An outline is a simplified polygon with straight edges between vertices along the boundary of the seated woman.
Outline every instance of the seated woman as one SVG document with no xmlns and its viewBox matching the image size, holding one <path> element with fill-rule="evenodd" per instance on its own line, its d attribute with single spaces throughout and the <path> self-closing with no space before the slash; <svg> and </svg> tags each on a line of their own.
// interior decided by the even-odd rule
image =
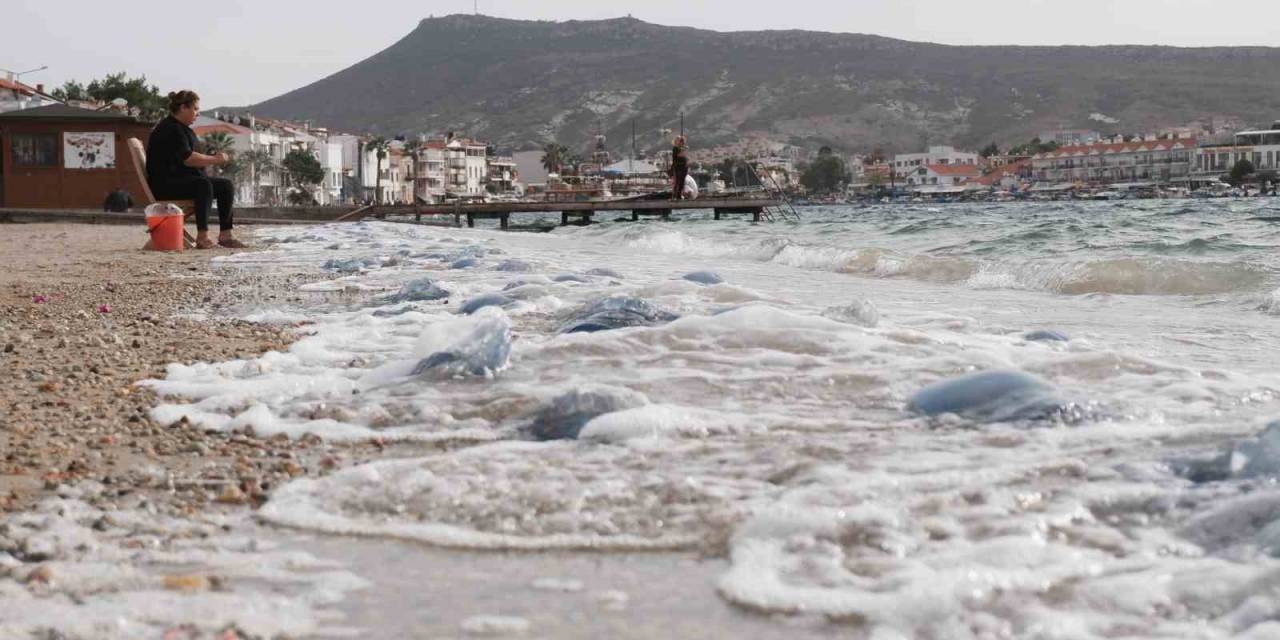
<svg viewBox="0 0 1280 640">
<path fill-rule="evenodd" d="M 155 197 L 161 200 L 194 200 L 196 208 L 197 237 L 195 246 L 199 249 L 209 249 L 216 246 L 209 236 L 208 225 L 210 208 L 216 199 L 220 228 L 217 244 L 228 248 L 243 248 L 247 246 L 233 237 L 232 209 L 234 194 L 233 184 L 226 178 L 206 176 L 204 167 L 224 165 L 230 160 L 225 153 L 210 155 L 196 151 L 198 140 L 190 126 L 199 114 L 199 97 L 194 91 L 184 90 L 168 94 L 169 115 L 160 121 L 150 133 L 146 156 L 147 181 Z"/>
</svg>

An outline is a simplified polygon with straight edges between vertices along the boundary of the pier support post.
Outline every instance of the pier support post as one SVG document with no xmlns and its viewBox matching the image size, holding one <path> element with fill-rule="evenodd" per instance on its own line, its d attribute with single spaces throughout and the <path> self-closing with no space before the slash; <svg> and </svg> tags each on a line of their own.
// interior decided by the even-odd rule
<svg viewBox="0 0 1280 640">
<path fill-rule="evenodd" d="M 762 215 L 763 209 L 757 208 L 752 210 L 753 217 L 753 221 L 757 223 L 762 222 Z"/>
<path fill-rule="evenodd" d="M 571 212 L 561 211 L 561 226 L 565 226 L 572 224 L 571 219 L 576 218 L 577 224 L 585 226 L 591 224 L 595 211 L 591 210 L 586 210 L 582 211 Z"/>
<path fill-rule="evenodd" d="M 468 213 L 467 215 L 466 213 L 467 225 L 470 228 L 474 228 L 475 222 L 474 214 Z"/>
<path fill-rule="evenodd" d="M 509 213 L 502 213 L 500 216 L 500 229 L 505 230 L 509 229 Z"/>
<path fill-rule="evenodd" d="M 640 217 L 640 215 L 637 211 L 633 210 L 631 213 L 631 220 L 634 222 L 639 221 Z"/>
<path fill-rule="evenodd" d="M 715 208 L 714 211 L 714 220 L 718 221 L 721 220 L 722 210 L 721 208 Z"/>
</svg>

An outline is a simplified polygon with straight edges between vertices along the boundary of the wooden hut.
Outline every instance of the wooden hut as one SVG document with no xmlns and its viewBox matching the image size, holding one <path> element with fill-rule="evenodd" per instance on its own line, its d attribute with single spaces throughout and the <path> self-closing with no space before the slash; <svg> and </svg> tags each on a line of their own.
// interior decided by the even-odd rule
<svg viewBox="0 0 1280 640">
<path fill-rule="evenodd" d="M 133 136 L 146 143 L 152 125 L 117 111 L 96 111 L 57 104 L 0 114 L 0 208 L 55 209 L 87 209 L 100 210 L 108 193 L 120 186 L 140 201 L 141 185 L 130 160 L 127 139 Z"/>
</svg>

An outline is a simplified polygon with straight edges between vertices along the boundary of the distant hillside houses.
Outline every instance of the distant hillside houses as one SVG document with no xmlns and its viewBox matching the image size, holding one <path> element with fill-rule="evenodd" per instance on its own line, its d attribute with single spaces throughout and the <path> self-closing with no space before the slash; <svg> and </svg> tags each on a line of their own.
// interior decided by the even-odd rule
<svg viewBox="0 0 1280 640">
<path fill-rule="evenodd" d="M 523 189 L 514 160 L 508 156 L 490 156 L 487 143 L 452 135 L 389 140 L 380 148 L 370 136 L 332 132 L 309 125 L 248 115 L 215 114 L 211 117 L 200 116 L 192 128 L 202 139 L 212 134 L 224 134 L 232 140 L 230 150 L 243 161 L 244 170 L 236 176 L 238 201 L 250 205 L 278 206 L 289 203 L 289 194 L 304 189 L 312 202 L 319 205 L 375 203 L 388 204 L 435 203 L 454 198 L 481 198 L 487 195 L 521 193 Z M 314 156 L 325 172 L 321 185 L 305 186 L 289 183 L 288 174 L 283 169 L 284 158 L 296 149 Z"/>
</svg>

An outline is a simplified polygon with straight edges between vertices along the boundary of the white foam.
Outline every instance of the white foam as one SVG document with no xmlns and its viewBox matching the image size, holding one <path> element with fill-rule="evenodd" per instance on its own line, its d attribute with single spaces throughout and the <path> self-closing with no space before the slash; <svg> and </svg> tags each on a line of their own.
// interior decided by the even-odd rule
<svg viewBox="0 0 1280 640">
<path fill-rule="evenodd" d="M 472 617 L 464 620 L 461 626 L 462 630 L 470 635 L 487 637 L 494 636 L 503 636 L 517 634 L 522 634 L 531 628 L 530 622 L 526 619 L 517 617 L 485 615 Z"/>
<path fill-rule="evenodd" d="M 242 538 L 226 531 L 255 532 L 250 522 L 238 521 L 204 523 L 169 519 L 145 512 L 122 509 L 104 512 L 76 500 L 50 499 L 31 512 L 10 516 L 3 521 L 9 539 L 31 550 L 40 549 L 43 560 L 15 565 L 7 577 L 0 577 L 0 594 L 7 602 L 0 620 L 0 637 L 32 637 L 55 632 L 61 637 L 101 638 L 107 640 L 156 637 L 184 624 L 202 635 L 211 636 L 233 626 L 246 634 L 265 637 L 308 636 L 333 627 L 334 614 L 325 610 L 368 584 L 350 573 L 305 554 L 279 550 L 255 538 Z"/>
<path fill-rule="evenodd" d="M 279 488 L 260 514 L 270 522 L 317 532 L 399 538 L 448 547 L 515 550 L 709 550 L 731 558 L 717 589 L 728 602 L 764 613 L 823 613 L 875 638 L 1106 637 L 1124 632 L 1173 637 L 1259 637 L 1274 619 L 1266 605 L 1279 562 L 1270 556 L 1280 536 L 1267 504 L 1241 502 L 1248 478 L 1194 487 L 1171 473 L 1167 458 L 1255 434 L 1280 394 L 1265 317 L 1177 296 L 1117 296 L 1108 294 L 1217 292 L 1243 272 L 1228 264 L 1201 268 L 1189 260 L 1082 260 L 962 251 L 966 231 L 944 245 L 861 226 L 865 237 L 775 226 L 603 225 L 527 235 L 366 223 L 277 232 L 290 241 L 262 256 L 230 263 L 316 271 L 325 260 L 398 255 L 397 264 L 331 279 L 328 293 L 289 309 L 310 316 L 306 337 L 281 354 L 222 364 L 172 368 L 156 389 L 172 395 L 155 415 L 221 429 L 247 425 L 294 434 L 310 429 L 344 437 L 454 438 L 459 447 L 405 460 L 378 461 Z M 956 418 L 925 421 L 906 412 L 907 397 L 928 384 L 986 369 L 1014 369 L 1049 380 L 1092 417 L 1080 424 L 975 425 Z M 433 378 L 409 375 L 421 359 L 471 340 L 478 319 L 454 316 L 460 302 L 513 284 L 505 320 L 511 336 L 510 362 L 496 375 Z M 531 443 L 530 423 L 559 396 L 601 387 L 634 400 L 585 422 L 577 442 Z M 636 297 L 682 316 L 668 324 L 560 336 L 570 312 L 608 295 Z M 451 297 L 396 316 L 379 292 L 447 272 Z M 499 273 L 487 254 L 476 269 L 446 271 L 447 257 L 496 249 L 534 266 L 535 273 Z M 1030 344 L 1019 336 L 1042 326 L 1086 338 L 1062 345 Z M 564 285 L 549 277 L 598 267 L 627 275 Z M 708 287 L 682 280 L 682 273 L 713 268 L 726 282 Z M 962 226 L 947 210 L 927 222 Z M 600 605 L 625 608 L 625 594 Z"/>
</svg>

